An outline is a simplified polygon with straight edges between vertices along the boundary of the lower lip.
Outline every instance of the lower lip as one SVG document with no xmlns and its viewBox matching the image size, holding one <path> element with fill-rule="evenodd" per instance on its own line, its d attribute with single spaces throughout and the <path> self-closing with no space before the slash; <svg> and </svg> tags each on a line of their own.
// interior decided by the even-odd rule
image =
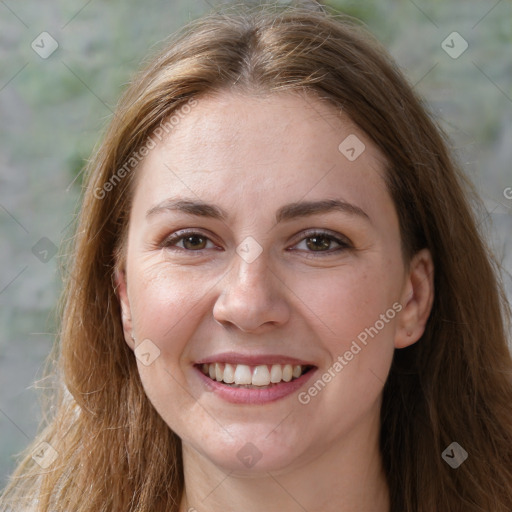
<svg viewBox="0 0 512 512">
<path fill-rule="evenodd" d="M 209 390 L 214 392 L 221 398 L 228 402 L 240 404 L 263 404 L 279 400 L 295 392 L 307 382 L 312 377 L 316 370 L 316 368 L 310 370 L 298 378 L 288 382 L 282 382 L 271 387 L 262 389 L 252 388 L 235 388 L 207 377 L 198 367 L 193 367 L 197 372 L 204 383 Z"/>
</svg>

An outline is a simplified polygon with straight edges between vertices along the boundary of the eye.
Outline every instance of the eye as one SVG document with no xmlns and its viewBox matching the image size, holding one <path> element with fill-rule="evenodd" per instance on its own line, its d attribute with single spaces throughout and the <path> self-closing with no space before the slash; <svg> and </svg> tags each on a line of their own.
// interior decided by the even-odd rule
<svg viewBox="0 0 512 512">
<path fill-rule="evenodd" d="M 338 252 L 352 247 L 351 243 L 345 238 L 332 235 L 329 232 L 317 231 L 308 232 L 306 237 L 301 240 L 295 247 L 300 247 L 302 243 L 304 248 L 307 252 L 324 253 L 330 254 L 334 252 Z M 334 243 L 338 247 L 331 248 Z"/>
<path fill-rule="evenodd" d="M 179 231 L 166 238 L 160 245 L 161 248 L 172 248 L 176 247 L 183 250 L 190 251 L 199 251 L 204 249 L 216 247 L 207 236 L 202 233 L 189 231 L 187 232 Z M 209 241 L 212 246 L 207 246 Z"/>
<path fill-rule="evenodd" d="M 336 236 L 328 232 L 320 231 L 311 231 L 306 233 L 307 236 L 302 238 L 299 243 L 295 245 L 293 250 L 304 250 L 310 253 L 326 253 L 330 254 L 352 248 L 350 241 L 340 236 Z M 189 252 L 198 252 L 207 249 L 216 248 L 216 245 L 204 233 L 193 231 L 179 231 L 166 238 L 159 244 L 160 248 L 167 248 L 173 250 L 181 250 Z"/>
</svg>

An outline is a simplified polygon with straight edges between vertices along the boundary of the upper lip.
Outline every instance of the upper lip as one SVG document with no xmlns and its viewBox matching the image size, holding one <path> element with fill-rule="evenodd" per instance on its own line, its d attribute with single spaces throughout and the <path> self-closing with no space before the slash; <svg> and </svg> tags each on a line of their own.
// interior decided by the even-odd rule
<svg viewBox="0 0 512 512">
<path fill-rule="evenodd" d="M 225 352 L 203 358 L 195 363 L 196 364 L 226 363 L 233 364 L 243 364 L 251 366 L 270 364 L 286 364 L 308 366 L 314 366 L 312 363 L 304 360 L 288 356 L 276 354 L 243 354 L 231 352 Z"/>
</svg>

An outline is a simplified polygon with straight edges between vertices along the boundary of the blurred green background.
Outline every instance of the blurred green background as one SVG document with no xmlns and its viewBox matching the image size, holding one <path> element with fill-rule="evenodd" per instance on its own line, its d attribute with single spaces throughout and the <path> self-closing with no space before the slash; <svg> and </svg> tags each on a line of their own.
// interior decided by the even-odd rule
<svg viewBox="0 0 512 512">
<path fill-rule="evenodd" d="M 56 327 L 52 315 L 61 286 L 57 257 L 53 252 L 67 236 L 79 197 L 81 168 L 112 115 L 117 98 L 144 57 L 161 46 L 162 41 L 184 23 L 210 10 L 216 3 L 212 1 L 59 0 L 0 1 L 0 269 L 0 488 L 15 465 L 15 456 L 35 435 L 41 414 L 35 381 L 41 377 L 42 364 L 50 349 Z M 490 1 L 393 0 L 337 1 L 323 2 L 364 21 L 372 33 L 388 48 L 409 80 L 429 104 L 432 112 L 453 140 L 453 150 L 482 195 L 488 212 L 480 221 L 489 228 L 489 237 L 504 268 L 503 276 L 508 296 L 512 297 L 512 195 L 505 192 L 512 184 L 512 5 L 510 0 Z M 441 43 L 456 30 L 468 44 L 467 50 L 456 59 L 444 50 Z M 50 48 L 50 38 L 41 43 L 41 32 L 48 32 L 59 46 L 49 58 L 42 58 L 31 46 L 43 53 Z"/>
</svg>

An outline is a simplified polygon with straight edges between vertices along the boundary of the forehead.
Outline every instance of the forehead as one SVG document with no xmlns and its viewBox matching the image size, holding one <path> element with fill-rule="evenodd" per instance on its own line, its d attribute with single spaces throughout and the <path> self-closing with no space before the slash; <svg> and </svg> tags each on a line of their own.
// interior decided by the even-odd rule
<svg viewBox="0 0 512 512">
<path fill-rule="evenodd" d="M 225 91 L 220 93 L 199 98 L 197 104 L 185 114 L 181 115 L 169 134 L 150 151 L 140 166 L 134 206 L 150 206 L 169 197 L 194 197 L 199 200 L 220 203 L 227 209 L 261 211 L 262 202 L 274 210 L 284 202 L 336 198 L 357 203 L 361 208 L 371 210 L 377 208 L 382 201 L 389 201 L 383 181 L 385 159 L 364 133 L 331 105 L 315 97 L 283 92 L 257 96 Z"/>
</svg>

